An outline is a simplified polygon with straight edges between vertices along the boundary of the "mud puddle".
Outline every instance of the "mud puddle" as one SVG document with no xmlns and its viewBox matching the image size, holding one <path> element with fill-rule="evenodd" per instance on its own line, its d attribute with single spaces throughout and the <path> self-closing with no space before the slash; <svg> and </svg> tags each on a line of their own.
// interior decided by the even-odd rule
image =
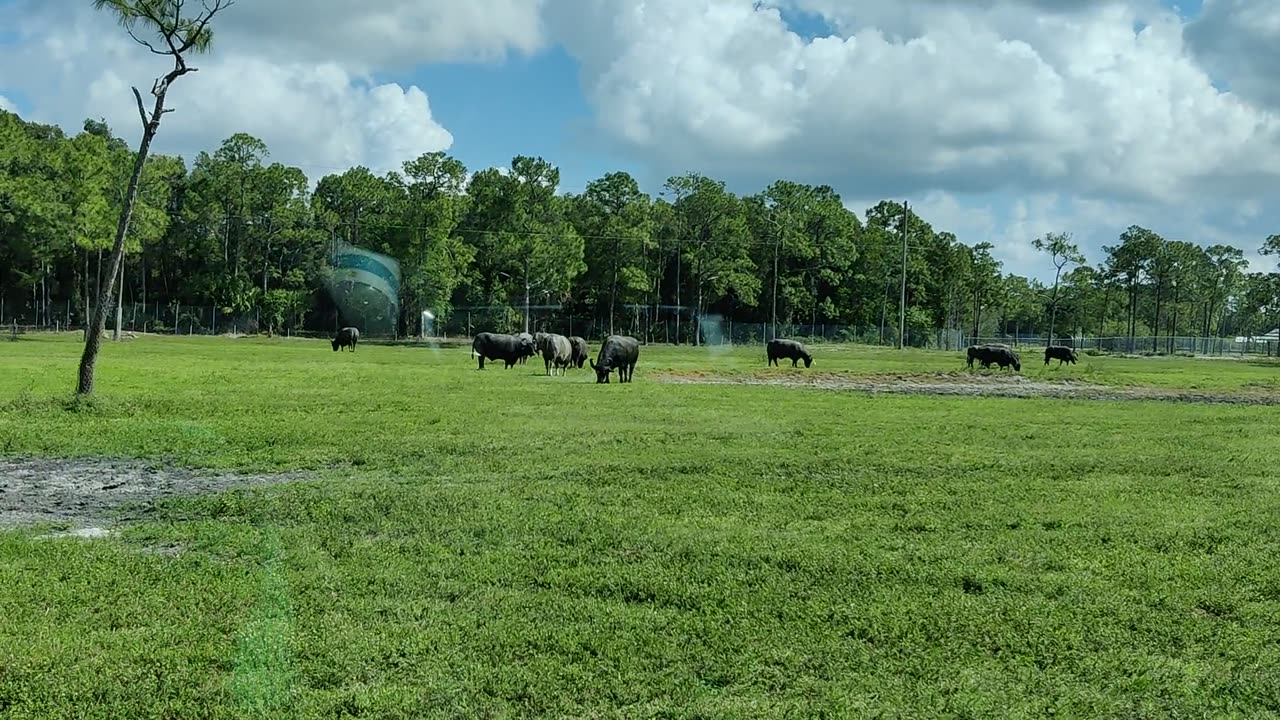
<svg viewBox="0 0 1280 720">
<path fill-rule="evenodd" d="M 0 530 L 39 523 L 52 522 L 86 530 L 76 536 L 92 537 L 115 522 L 121 510 L 131 506 L 144 506 L 157 500 L 177 496 L 219 492 L 234 488 L 276 483 L 299 479 L 304 475 L 297 473 L 267 475 L 204 471 L 158 466 L 137 461 L 90 459 L 0 458 Z"/>
<path fill-rule="evenodd" d="M 952 373 L 873 375 L 845 375 L 834 373 L 805 373 L 801 374 L 722 376 L 706 374 L 664 372 L 653 376 L 657 381 L 678 384 L 727 384 L 794 387 L 911 395 L 1032 398 L 1062 398 L 1066 399 L 1151 401 L 1260 405 L 1280 405 L 1280 395 L 1267 392 L 1241 392 L 1229 393 L 1145 387 L 1117 387 L 1072 380 L 1054 381 L 1035 380 L 1019 375 Z"/>
</svg>

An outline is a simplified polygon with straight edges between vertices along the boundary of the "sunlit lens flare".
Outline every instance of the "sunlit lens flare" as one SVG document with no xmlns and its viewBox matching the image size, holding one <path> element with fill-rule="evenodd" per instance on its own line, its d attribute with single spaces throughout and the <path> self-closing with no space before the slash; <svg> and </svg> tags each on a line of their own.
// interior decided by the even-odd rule
<svg viewBox="0 0 1280 720">
<path fill-rule="evenodd" d="M 389 256 L 339 241 L 331 258 L 332 274 L 327 288 L 333 302 L 339 311 L 342 325 L 356 326 L 366 336 L 394 335 L 399 316 L 399 295 L 401 276 L 399 263 Z"/>
</svg>

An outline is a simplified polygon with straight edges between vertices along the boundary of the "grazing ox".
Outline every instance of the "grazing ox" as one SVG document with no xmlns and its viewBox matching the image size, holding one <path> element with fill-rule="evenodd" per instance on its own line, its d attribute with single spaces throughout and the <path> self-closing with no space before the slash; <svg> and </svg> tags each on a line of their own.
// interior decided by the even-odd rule
<svg viewBox="0 0 1280 720">
<path fill-rule="evenodd" d="M 528 358 L 537 355 L 535 336 L 527 332 L 523 332 L 513 335 L 519 339 L 528 341 L 528 346 L 527 353 L 519 358 L 519 364 L 525 364 Z"/>
<path fill-rule="evenodd" d="M 570 336 L 569 340 L 572 346 L 572 366 L 576 368 L 581 369 L 588 359 L 589 352 L 589 348 L 586 340 L 579 336 Z"/>
<path fill-rule="evenodd" d="M 982 348 L 1010 349 L 1007 345 L 996 343 L 990 343 L 981 345 L 972 345 L 967 348 L 967 367 L 972 368 L 975 360 L 979 361 L 982 367 L 987 367 L 991 364 L 992 360 L 982 358 L 990 356 L 990 353 L 983 353 Z"/>
<path fill-rule="evenodd" d="M 799 360 L 803 360 L 805 367 L 810 367 L 812 362 L 812 355 L 804 344 L 794 340 L 774 338 L 767 343 L 768 364 L 776 366 L 779 358 L 791 359 L 794 368 Z"/>
<path fill-rule="evenodd" d="M 474 337 L 472 347 L 472 357 L 479 357 L 479 369 L 483 370 L 486 359 L 495 361 L 502 360 L 506 369 L 510 369 L 522 358 L 528 357 L 531 353 L 531 343 L 526 339 L 513 335 L 485 332 L 481 332 Z"/>
<path fill-rule="evenodd" d="M 331 343 L 333 351 L 339 351 L 342 347 L 350 346 L 352 352 L 354 352 L 360 334 L 358 328 L 349 326 L 338 330 L 335 337 L 331 339 Z"/>
<path fill-rule="evenodd" d="M 561 375 L 564 375 L 567 368 L 573 361 L 573 348 L 568 338 L 562 335 L 551 333 L 543 334 L 539 333 L 538 349 L 544 360 L 547 376 L 553 375 L 553 369 L 559 370 Z"/>
<path fill-rule="evenodd" d="M 1073 348 L 1065 346 L 1049 346 L 1045 348 L 1044 365 L 1048 365 L 1051 359 L 1059 359 L 1059 368 L 1065 361 L 1074 365 L 1077 361 L 1077 356 L 1076 352 Z"/>
<path fill-rule="evenodd" d="M 1020 356 L 1006 345 L 998 344 L 970 346 L 967 350 L 967 366 L 972 367 L 974 360 L 978 360 L 982 368 L 988 368 L 993 363 L 998 364 L 1002 370 L 1011 365 L 1015 371 L 1020 371 Z"/>
<path fill-rule="evenodd" d="M 601 347 L 596 360 L 590 363 L 597 376 L 597 384 L 603 383 L 608 384 L 611 371 L 617 368 L 620 383 L 631 382 L 635 366 L 638 360 L 639 352 L 639 341 L 629 336 L 610 335 L 604 342 Z"/>
</svg>

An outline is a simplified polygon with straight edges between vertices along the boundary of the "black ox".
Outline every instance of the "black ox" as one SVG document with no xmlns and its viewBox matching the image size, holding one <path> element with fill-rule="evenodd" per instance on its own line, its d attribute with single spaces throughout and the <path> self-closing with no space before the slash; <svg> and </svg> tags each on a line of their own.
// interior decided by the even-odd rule
<svg viewBox="0 0 1280 720">
<path fill-rule="evenodd" d="M 766 346 L 768 365 L 776 366 L 780 358 L 791 359 L 794 368 L 799 360 L 803 360 L 805 367 L 809 369 L 813 360 L 812 355 L 804 344 L 795 340 L 775 338 L 769 341 Z"/>
<path fill-rule="evenodd" d="M 331 339 L 331 343 L 333 351 L 338 351 L 344 347 L 350 346 L 352 352 L 356 350 L 356 345 L 359 339 L 360 333 L 356 327 L 349 326 L 338 330 L 335 337 Z"/>
<path fill-rule="evenodd" d="M 627 336 L 610 335 L 603 343 L 595 361 L 589 361 L 597 376 L 597 384 L 609 382 L 609 375 L 615 368 L 618 372 L 620 384 L 630 382 L 639 356 L 639 343 L 637 339 Z"/>
<path fill-rule="evenodd" d="M 1070 363 L 1074 365 L 1079 356 L 1075 354 L 1075 348 L 1062 345 L 1052 345 L 1044 348 L 1044 364 L 1048 365 L 1048 361 L 1053 360 L 1057 360 L 1057 365 L 1061 369 L 1062 363 Z"/>
<path fill-rule="evenodd" d="M 998 365 L 1002 369 L 1012 366 L 1015 371 L 1021 371 L 1020 356 L 1008 346 L 1000 344 L 972 345 L 967 350 L 967 367 L 972 368 L 975 360 L 979 362 L 982 368 L 989 368 L 993 363 Z"/>
<path fill-rule="evenodd" d="M 1073 364 L 1077 363 L 1078 356 L 1076 352 L 1073 348 L 1065 346 L 1049 346 L 1045 348 L 1044 361 L 1044 365 L 1048 365 L 1051 359 L 1055 359 L 1059 360 L 1059 368 L 1065 362 Z"/>
<path fill-rule="evenodd" d="M 483 370 L 486 359 L 493 361 L 502 360 L 507 370 L 523 359 L 533 355 L 533 346 L 531 341 L 526 337 L 498 333 L 482 332 L 474 337 L 472 347 L 472 356 L 479 358 L 479 369 Z"/>
<path fill-rule="evenodd" d="M 571 367 L 581 369 L 589 358 L 589 349 L 587 341 L 583 338 L 579 336 L 570 336 L 569 338 L 572 348 L 572 360 Z"/>
</svg>

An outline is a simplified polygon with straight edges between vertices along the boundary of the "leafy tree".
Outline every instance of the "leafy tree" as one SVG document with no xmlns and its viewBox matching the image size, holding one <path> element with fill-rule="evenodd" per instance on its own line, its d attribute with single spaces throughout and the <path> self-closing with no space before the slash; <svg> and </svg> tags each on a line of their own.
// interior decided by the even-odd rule
<svg viewBox="0 0 1280 720">
<path fill-rule="evenodd" d="M 300 269 L 304 278 L 312 274 L 325 239 L 313 222 L 307 179 L 302 170 L 277 163 L 265 164 L 270 154 L 264 141 L 239 132 L 226 139 L 214 153 L 198 153 L 186 190 L 185 204 L 196 227 L 191 230 L 204 236 L 202 254 L 215 256 L 200 270 L 208 297 L 227 314 L 245 315 L 257 308 L 261 314 L 273 281 L 287 289 L 298 289 L 299 277 L 289 272 Z"/>
<path fill-rule="evenodd" d="M 585 285 L 591 289 L 597 303 L 606 303 L 608 332 L 613 335 L 619 297 L 623 303 L 640 303 L 651 284 L 646 264 L 649 253 L 656 249 L 649 198 L 641 192 L 638 183 L 626 172 L 613 172 L 589 183 L 584 194 L 573 199 L 573 224 L 583 238 L 586 260 Z"/>
<path fill-rule="evenodd" d="M 961 315 L 964 309 L 968 286 L 971 282 L 973 271 L 969 249 L 960 243 L 953 233 L 941 232 L 933 235 L 925 250 L 925 259 L 928 269 L 928 294 L 926 300 L 928 311 L 933 320 L 933 328 L 952 330 L 961 327 Z"/>
<path fill-rule="evenodd" d="M 972 334 L 974 338 L 980 337 L 982 312 L 984 305 L 990 301 L 993 291 L 1000 282 L 1002 263 L 990 255 L 995 246 L 988 242 L 982 242 L 975 245 L 970 249 L 971 287 L 973 294 L 973 308 L 972 312 L 973 328 Z"/>
<path fill-rule="evenodd" d="M 1130 352 L 1132 351 L 1139 309 L 1138 300 L 1141 280 L 1150 267 L 1152 260 L 1163 240 L 1160 236 L 1149 230 L 1135 225 L 1128 228 L 1120 236 L 1118 245 L 1103 248 L 1108 253 L 1107 265 L 1108 273 L 1115 277 L 1122 278 L 1128 295 L 1128 304 L 1126 326 Z"/>
<path fill-rule="evenodd" d="M 760 288 L 760 281 L 750 252 L 753 239 L 748 229 L 742 201 L 727 191 L 724 183 L 694 173 L 670 178 L 664 186 L 679 196 L 675 206 L 683 231 L 680 239 L 682 262 L 689 267 L 696 298 L 693 333 L 695 345 L 700 345 L 702 319 L 709 291 L 713 304 L 732 292 L 743 304 L 755 304 Z"/>
<path fill-rule="evenodd" d="M 860 252 L 851 269 L 850 292 L 851 319 L 854 324 L 877 328 L 875 332 L 876 342 L 882 344 L 886 343 L 886 330 L 891 324 L 888 314 L 899 305 L 899 286 L 901 262 L 901 206 L 893 203 L 883 202 L 866 211 L 866 222 L 860 234 Z"/>
<path fill-rule="evenodd" d="M 441 152 L 433 152 L 403 164 L 408 196 L 403 221 L 410 231 L 401 235 L 401 245 L 389 249 L 400 261 L 404 278 L 402 282 L 402 307 L 407 317 L 415 318 L 425 309 L 442 321 L 448 317 L 454 292 L 464 284 L 475 257 L 475 248 L 464 240 L 459 231 L 470 205 L 466 195 L 467 169 L 461 162 Z"/>
<path fill-rule="evenodd" d="M 1047 233 L 1044 237 L 1035 239 L 1032 244 L 1037 250 L 1048 254 L 1055 269 L 1054 282 L 1050 302 L 1051 311 L 1049 329 L 1049 343 L 1053 344 L 1055 340 L 1055 330 L 1058 309 L 1060 281 L 1064 267 L 1070 264 L 1080 264 L 1084 262 L 1084 257 L 1077 245 L 1073 242 L 1070 233 Z"/>
<path fill-rule="evenodd" d="M 842 301 L 847 292 L 852 270 L 859 256 L 863 228 L 859 218 L 845 207 L 842 198 L 829 186 L 824 185 L 811 189 L 809 209 L 801 237 L 813 248 L 796 256 L 796 261 L 802 262 L 805 274 L 810 280 L 811 314 L 810 323 L 815 323 L 818 311 L 826 319 L 836 319 L 839 315 L 837 299 Z"/>
<path fill-rule="evenodd" d="M 1019 337 L 1030 332 L 1038 332 L 1043 322 L 1044 298 L 1044 289 L 1040 282 L 1016 275 L 1008 275 L 1003 281 L 1001 291 L 1001 335 Z"/>
<path fill-rule="evenodd" d="M 1169 241 L 1166 246 L 1169 269 L 1167 275 L 1171 293 L 1171 319 L 1169 325 L 1167 352 L 1175 352 L 1174 342 L 1178 332 L 1178 320 L 1182 304 L 1190 294 L 1195 291 L 1198 281 L 1197 273 L 1204 253 L 1200 247 L 1192 243 L 1184 241 Z"/>
<path fill-rule="evenodd" d="M 477 264 L 475 278 L 484 286 L 480 289 L 492 300 L 500 299 L 529 308 L 534 292 L 548 299 L 567 300 L 571 292 L 573 282 L 585 269 L 583 240 L 569 221 L 569 201 L 555 194 L 559 183 L 559 169 L 539 157 L 515 156 L 507 173 L 491 168 L 472 175 L 468 190 L 472 203 L 464 225 L 482 262 Z M 524 330 L 530 331 L 532 321 L 527 309 L 524 315 Z"/>
<path fill-rule="evenodd" d="M 15 115 L 0 111 L 0 235 L 7 250 L 1 254 L 10 281 L 32 296 L 37 318 L 43 316 L 47 323 L 50 268 L 66 244 L 70 218 L 67 205 L 60 198 L 66 171 L 61 145 L 66 141 L 58 128 L 23 122 Z"/>
<path fill-rule="evenodd" d="M 1221 314 L 1226 308 L 1228 298 L 1236 292 L 1242 280 L 1247 263 L 1242 250 L 1225 245 L 1217 244 L 1207 248 L 1204 254 L 1205 264 L 1202 271 L 1206 278 L 1203 284 L 1207 292 L 1203 334 L 1207 337 L 1216 332 L 1221 333 Z M 1214 326 L 1214 317 L 1218 318 L 1218 324 Z"/>
<path fill-rule="evenodd" d="M 861 224 L 857 217 L 845 208 L 839 195 L 829 186 L 813 186 L 779 180 L 761 193 L 745 199 L 744 208 L 750 230 L 755 239 L 753 260 L 761 270 L 761 278 L 770 281 L 769 316 L 771 327 L 776 324 L 777 309 L 780 304 L 784 322 L 794 322 L 798 313 L 808 312 L 813 325 L 820 310 L 824 318 L 832 318 L 838 315 L 836 299 L 847 300 L 851 272 L 859 256 Z"/>
</svg>

